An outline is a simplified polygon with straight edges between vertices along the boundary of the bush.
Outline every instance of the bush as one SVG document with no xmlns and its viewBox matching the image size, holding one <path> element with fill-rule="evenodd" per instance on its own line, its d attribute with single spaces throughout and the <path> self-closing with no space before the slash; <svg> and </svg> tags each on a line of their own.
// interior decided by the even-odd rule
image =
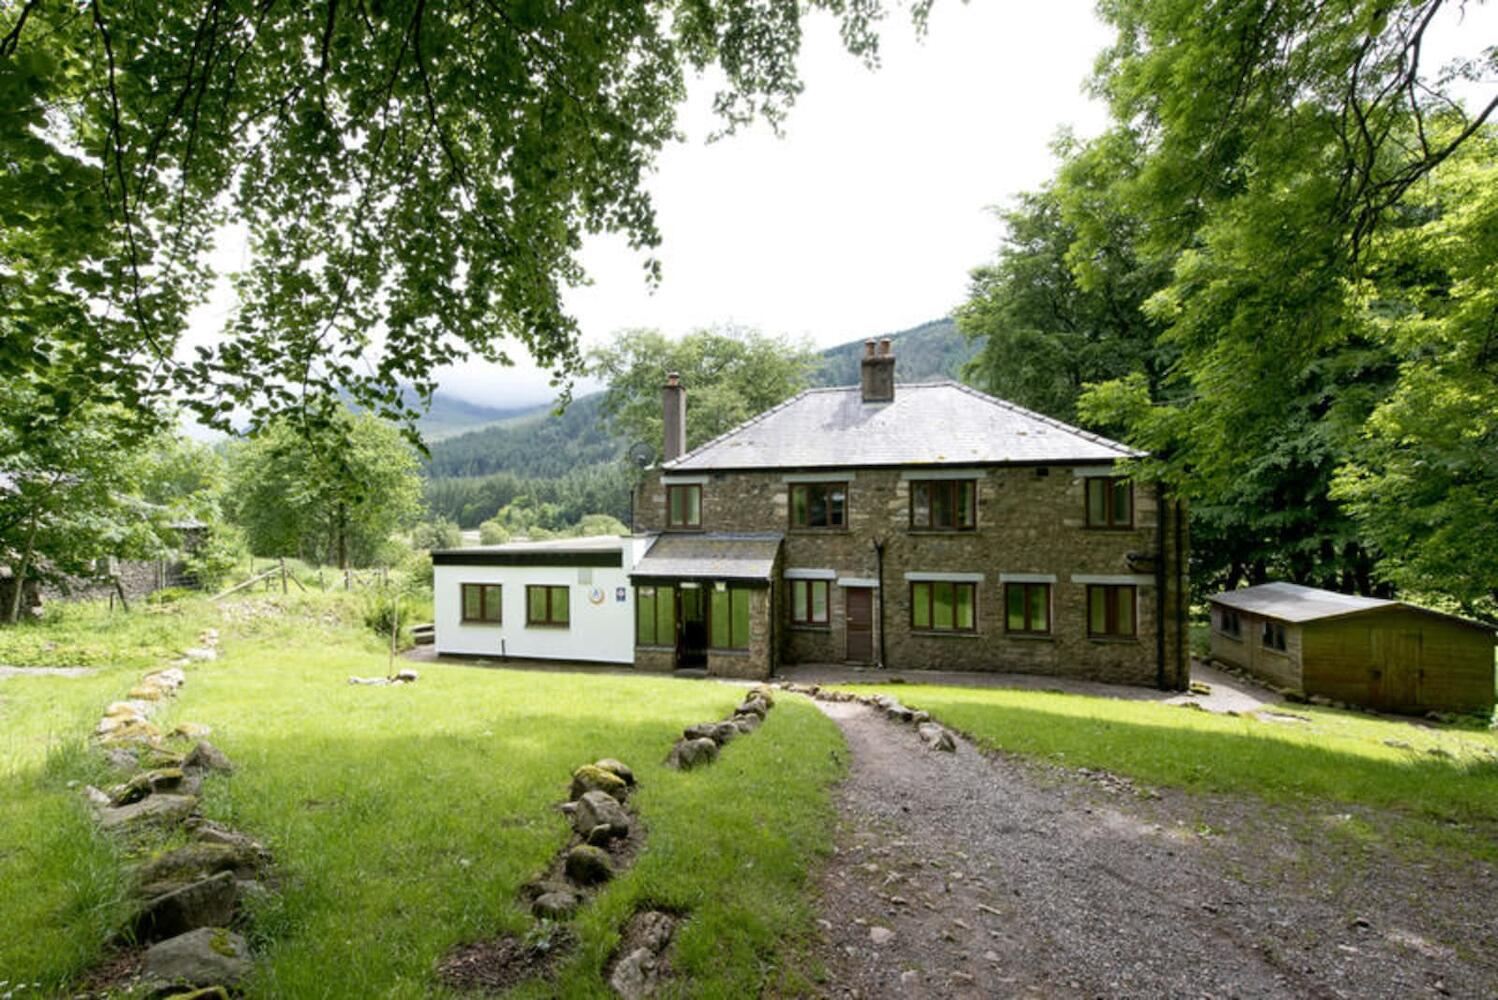
<svg viewBox="0 0 1498 1000">
<path fill-rule="evenodd" d="M 362 597 L 361 616 L 363 623 L 387 643 L 393 627 L 399 625 L 401 633 L 397 643 L 402 649 L 410 644 L 405 635 L 410 626 L 417 623 L 423 610 L 422 603 L 410 594 L 386 588 L 367 591 Z"/>
<path fill-rule="evenodd" d="M 485 545 L 494 545 L 508 543 L 511 539 L 511 533 L 505 525 L 495 518 L 482 522 L 479 528 L 481 543 Z"/>
<path fill-rule="evenodd" d="M 243 532 L 235 526 L 222 522 L 216 522 L 209 527 L 200 543 L 184 556 L 184 563 L 187 571 L 194 576 L 203 590 L 218 590 L 247 556 L 247 548 Z"/>
<path fill-rule="evenodd" d="M 461 547 L 463 543 L 461 529 L 454 521 L 439 517 L 432 521 L 419 524 L 411 531 L 411 544 L 418 550 L 444 549 Z"/>
<path fill-rule="evenodd" d="M 192 596 L 193 592 L 185 588 L 177 587 L 167 587 L 155 591 L 148 595 L 146 599 L 147 603 L 157 605 L 173 604 Z"/>
</svg>

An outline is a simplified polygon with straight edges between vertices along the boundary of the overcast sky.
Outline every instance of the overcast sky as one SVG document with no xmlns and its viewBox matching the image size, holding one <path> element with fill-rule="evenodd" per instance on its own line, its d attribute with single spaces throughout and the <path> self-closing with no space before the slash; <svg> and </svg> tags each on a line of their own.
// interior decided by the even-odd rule
<svg viewBox="0 0 1498 1000">
<path fill-rule="evenodd" d="M 650 185 L 659 215 L 663 280 L 653 294 L 643 280 L 643 258 L 617 239 L 599 238 L 587 243 L 582 257 L 593 281 L 567 297 L 589 346 L 623 328 L 654 327 L 676 336 L 698 327 L 732 323 L 808 338 L 819 347 L 899 330 L 945 315 L 964 298 L 968 270 L 994 256 L 1002 232 L 990 209 L 1047 180 L 1055 166 L 1048 145 L 1063 126 L 1089 136 L 1105 127 L 1105 110 L 1083 94 L 1083 83 L 1111 35 L 1093 15 L 1093 0 L 977 1 L 935 4 L 926 37 L 919 41 L 904 18 L 892 18 L 882 33 L 882 66 L 871 71 L 841 48 L 833 18 L 817 14 L 808 21 L 800 63 L 805 89 L 778 139 L 763 127 L 709 145 L 711 83 L 697 85 L 681 119 L 687 142 L 665 149 Z M 469 400 L 508 407 L 550 400 L 546 374 L 522 363 L 509 370 L 473 363 L 449 370 L 442 388 Z M 1498 30 L 1498 3 L 1444 20 L 1427 46 L 1445 57 Z M 193 338 L 208 339 L 221 328 L 234 302 L 223 282 L 210 303 L 194 316 Z M 220 270 L 243 266 L 244 244 L 231 234 L 220 243 Z"/>
<path fill-rule="evenodd" d="M 588 344 L 600 343 L 622 328 L 654 326 L 676 336 L 698 327 L 729 323 L 807 337 L 819 347 L 898 330 L 946 315 L 963 297 L 968 269 L 993 256 L 1001 231 L 988 209 L 1045 180 L 1054 166 L 1047 146 L 1062 125 L 1090 134 L 1103 128 L 1103 110 L 1083 95 L 1082 84 L 1109 35 L 1093 16 L 1091 0 L 1027 3 L 984 1 L 936 4 L 923 42 L 900 15 L 883 28 L 881 67 L 871 71 L 841 47 L 832 18 L 819 15 L 809 19 L 800 63 L 805 87 L 779 139 L 762 127 L 710 144 L 712 84 L 697 85 L 681 119 L 687 142 L 665 149 L 650 185 L 659 215 L 663 280 L 653 294 L 644 282 L 643 257 L 611 237 L 589 241 L 582 258 L 594 282 L 567 297 Z M 442 388 L 472 401 L 506 407 L 551 399 L 546 375 L 525 364 L 507 370 L 476 363 L 448 371 Z M 221 328 L 234 302 L 225 284 L 194 318 L 194 339 L 209 339 Z M 217 257 L 221 271 L 243 265 L 241 239 L 228 234 Z"/>
</svg>

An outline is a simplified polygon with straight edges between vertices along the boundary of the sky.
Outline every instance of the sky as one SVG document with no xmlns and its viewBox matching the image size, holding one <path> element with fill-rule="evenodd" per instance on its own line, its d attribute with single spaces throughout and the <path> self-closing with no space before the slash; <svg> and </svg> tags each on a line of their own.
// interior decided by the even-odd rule
<svg viewBox="0 0 1498 1000">
<path fill-rule="evenodd" d="M 644 256 L 613 237 L 590 238 L 581 257 L 593 283 L 570 292 L 566 303 L 580 323 L 585 349 L 631 327 L 654 327 L 676 336 L 701 327 L 734 324 L 805 338 L 820 347 L 905 329 L 948 314 L 964 297 L 968 271 L 995 255 L 1002 232 L 990 209 L 1045 181 L 1055 167 L 1048 145 L 1063 125 L 1091 135 L 1104 128 L 1105 110 L 1082 93 L 1094 59 L 1110 38 L 1086 0 L 1023 3 L 980 0 L 935 5 L 926 38 L 918 40 L 904 13 L 894 12 L 882 31 L 880 68 L 871 70 L 841 47 L 833 18 L 818 14 L 807 21 L 800 66 L 805 89 L 777 138 L 764 126 L 710 144 L 712 83 L 698 80 L 680 119 L 687 141 L 664 149 L 649 185 L 658 211 L 663 279 L 653 291 L 644 281 Z M 546 374 L 523 362 L 509 369 L 474 362 L 444 372 L 442 390 L 471 401 L 501 407 L 539 404 L 553 398 Z M 233 295 L 224 281 L 193 319 L 193 340 L 211 339 L 233 309 Z M 222 274 L 246 263 L 242 235 L 231 231 L 222 236 L 216 261 Z"/>
</svg>

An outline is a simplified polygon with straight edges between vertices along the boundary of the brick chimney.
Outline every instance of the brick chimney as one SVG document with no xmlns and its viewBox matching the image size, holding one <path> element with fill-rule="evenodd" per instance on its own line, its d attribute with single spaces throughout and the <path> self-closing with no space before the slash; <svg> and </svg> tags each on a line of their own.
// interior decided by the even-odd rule
<svg viewBox="0 0 1498 1000">
<path fill-rule="evenodd" d="M 866 340 L 864 356 L 861 360 L 861 393 L 863 403 L 879 403 L 893 401 L 895 393 L 895 359 L 892 353 L 892 342 L 888 337 L 876 343 L 873 339 Z"/>
<path fill-rule="evenodd" d="M 678 372 L 670 372 L 662 391 L 664 426 L 662 463 L 669 462 L 679 457 L 685 452 L 686 436 L 685 422 L 686 416 L 685 389 L 681 386 Z"/>
</svg>

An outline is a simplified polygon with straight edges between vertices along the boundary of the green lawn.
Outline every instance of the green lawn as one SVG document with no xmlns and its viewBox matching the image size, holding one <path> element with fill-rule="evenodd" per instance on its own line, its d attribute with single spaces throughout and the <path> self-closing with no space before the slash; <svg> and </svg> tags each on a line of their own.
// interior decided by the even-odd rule
<svg viewBox="0 0 1498 1000">
<path fill-rule="evenodd" d="M 1101 768 L 1152 784 L 1212 793 L 1251 793 L 1280 803 L 1327 802 L 1371 806 L 1424 824 L 1427 835 L 1444 831 L 1465 847 L 1483 856 L 1498 857 L 1498 733 L 1476 728 L 1418 726 L 1359 713 L 1295 705 L 1282 710 L 1305 721 L 1269 721 L 1247 716 L 1228 716 L 1174 706 L 1052 692 L 897 685 L 859 686 L 849 690 L 885 693 L 965 733 L 985 747 L 1046 759 L 1072 767 Z"/>
<path fill-rule="evenodd" d="M 760 732 L 731 744 L 715 766 L 686 774 L 661 764 L 680 727 L 731 711 L 741 689 L 665 678 L 501 671 L 428 665 L 417 685 L 395 688 L 349 687 L 347 675 L 382 673 L 385 660 L 379 641 L 351 623 L 351 598 L 276 596 L 274 613 L 248 614 L 267 598 L 227 604 L 220 661 L 189 668 L 189 682 L 161 722 L 202 722 L 240 768 L 232 778 L 209 782 L 203 810 L 262 838 L 275 854 L 283 890 L 254 913 L 253 940 L 261 955 L 250 996 L 440 996 L 432 970 L 451 944 L 529 925 L 515 893 L 567 840 L 567 824 L 557 809 L 573 767 L 601 756 L 616 756 L 634 766 L 642 786 L 632 801 L 647 831 L 643 854 L 573 920 L 581 944 L 561 973 L 564 993 L 605 995 L 600 971 L 629 913 L 647 903 L 688 911 L 673 962 L 694 996 L 755 994 L 770 975 L 780 947 L 809 926 L 808 869 L 832 841 L 828 786 L 842 773 L 844 751 L 835 727 L 801 698 L 784 698 Z M 6 719 L 40 709 L 32 738 L 0 743 L 7 764 L 26 789 L 0 819 L 0 876 L 28 892 L 0 894 L 0 977 L 60 984 L 97 955 L 103 929 L 116 919 L 120 861 L 112 844 L 92 835 L 78 797 L 64 783 L 91 775 L 82 740 L 104 703 L 127 689 L 141 663 L 86 678 L 0 681 Z M 82 628 L 80 611 L 9 640 L 13 664 L 21 643 L 91 641 L 128 661 L 129 638 Z M 196 601 L 171 616 L 186 645 L 217 612 Z M 89 858 L 85 870 L 31 867 L 49 854 Z M 50 811 L 46 823 L 29 815 L 41 803 Z M 37 733 L 56 734 L 50 752 Z"/>
</svg>

